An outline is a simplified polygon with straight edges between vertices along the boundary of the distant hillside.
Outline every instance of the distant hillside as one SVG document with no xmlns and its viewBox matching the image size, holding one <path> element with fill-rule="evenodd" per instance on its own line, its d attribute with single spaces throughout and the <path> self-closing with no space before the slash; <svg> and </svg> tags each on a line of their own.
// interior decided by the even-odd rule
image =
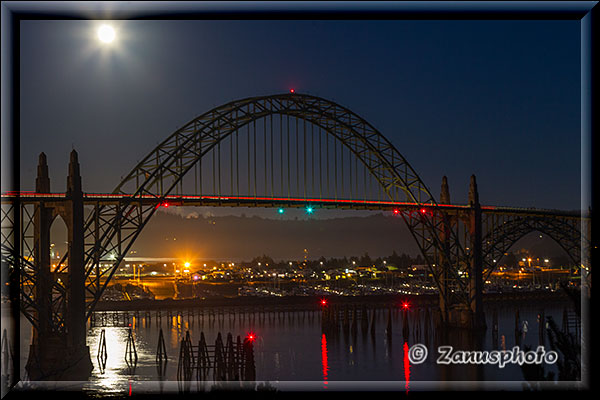
<svg viewBox="0 0 600 400">
<path fill-rule="evenodd" d="M 157 212 L 142 232 L 132 248 L 136 256 L 149 257 L 164 257 L 242 260 L 248 260 L 265 253 L 276 260 L 287 259 L 303 259 L 304 249 L 308 249 L 308 258 L 358 256 L 368 253 L 372 257 L 391 255 L 393 251 L 416 256 L 420 251 L 401 218 L 381 213 L 364 216 L 341 217 L 328 219 L 274 219 L 255 216 L 211 216 L 192 213 L 178 215 L 173 213 Z M 517 253 L 520 249 L 527 249 L 537 257 L 543 258 L 561 256 L 565 254 L 553 240 L 536 232 L 523 237 L 510 251 Z M 58 251 L 63 255 L 66 237 L 64 223 L 58 218 L 59 223 L 54 223 L 51 235 Z"/>
<path fill-rule="evenodd" d="M 401 218 L 379 214 L 367 217 L 351 217 L 321 220 L 317 219 L 305 220 L 284 220 L 234 216 L 187 218 L 165 213 L 157 213 L 144 230 L 133 247 L 137 255 L 150 257 L 185 256 L 208 258 L 250 259 L 258 255 L 265 254 L 277 259 L 300 259 L 304 257 L 304 249 L 307 249 L 309 258 L 361 255 L 366 252 L 374 256 L 391 254 L 394 250 L 414 255 L 418 254 L 418 248 Z"/>
</svg>

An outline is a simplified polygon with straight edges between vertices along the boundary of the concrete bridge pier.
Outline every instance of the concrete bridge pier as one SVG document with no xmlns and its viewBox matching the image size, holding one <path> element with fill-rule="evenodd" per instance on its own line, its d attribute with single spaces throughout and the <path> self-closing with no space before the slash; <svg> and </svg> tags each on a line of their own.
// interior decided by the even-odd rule
<svg viewBox="0 0 600 400">
<path fill-rule="evenodd" d="M 40 211 L 36 219 L 36 228 L 40 233 L 39 240 L 35 247 L 36 251 L 35 260 L 38 277 L 35 298 L 39 327 L 35 329 L 26 367 L 29 379 L 33 381 L 46 380 L 88 380 L 93 368 L 89 348 L 86 344 L 85 289 L 84 254 L 83 201 L 80 172 L 77 154 L 74 149 L 70 154 L 69 172 L 67 183 L 67 195 L 65 200 L 40 205 Z M 50 244 L 49 235 L 52 219 L 58 215 L 62 216 L 68 231 L 68 264 L 66 304 L 62 310 L 53 310 L 62 316 L 62 323 L 54 318 L 51 303 L 53 278 L 50 271 Z M 38 178 L 36 182 L 36 191 L 49 193 L 49 180 L 45 154 L 41 154 L 38 169 Z"/>
</svg>

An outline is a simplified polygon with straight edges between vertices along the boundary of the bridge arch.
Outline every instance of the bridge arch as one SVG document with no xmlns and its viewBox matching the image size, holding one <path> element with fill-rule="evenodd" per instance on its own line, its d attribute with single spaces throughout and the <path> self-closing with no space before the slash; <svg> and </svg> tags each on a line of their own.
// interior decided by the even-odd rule
<svg viewBox="0 0 600 400">
<path fill-rule="evenodd" d="M 85 259 L 89 292 L 95 298 L 88 309 L 92 309 L 121 261 L 145 225 L 156 211 L 156 207 L 142 205 L 141 200 L 149 196 L 160 199 L 178 192 L 178 185 L 182 180 L 202 158 L 218 147 L 221 142 L 245 126 L 272 115 L 285 115 L 306 121 L 319 127 L 352 152 L 381 186 L 390 200 L 396 202 L 403 201 L 435 208 L 437 204 L 431 192 L 406 160 L 385 137 L 364 119 L 348 109 L 330 101 L 315 96 L 293 93 L 248 98 L 231 102 L 213 109 L 188 122 L 152 150 L 117 186 L 112 193 L 126 196 L 126 201 L 111 207 L 100 207 L 87 219 L 85 228 L 88 236 L 95 238 L 95 242 L 88 245 Z M 435 213 L 436 217 L 418 212 L 402 212 L 402 216 L 429 265 L 435 265 L 442 257 L 451 265 L 467 258 L 454 231 L 444 224 L 444 213 Z M 101 284 L 98 263 L 112 261 L 115 266 L 108 272 L 108 278 Z M 442 230 L 445 237 L 452 239 L 443 243 L 440 239 Z M 432 271 L 437 282 L 440 271 Z"/>
<path fill-rule="evenodd" d="M 527 216 L 519 216 L 503 221 L 495 226 L 484 236 L 482 241 L 483 249 L 483 255 L 485 266 L 484 278 L 487 279 L 491 274 L 506 252 L 523 237 L 532 232 L 539 232 L 544 234 L 549 237 L 562 248 L 574 264 L 581 267 L 582 261 L 582 237 L 581 232 L 578 226 L 581 222 L 580 220 L 571 218 L 563 218 L 529 215 Z"/>
<path fill-rule="evenodd" d="M 212 151 L 231 134 L 256 121 L 274 114 L 286 115 L 301 119 L 318 126 L 345 146 L 357 157 L 387 192 L 390 200 L 401 201 L 391 190 L 398 187 L 406 196 L 403 201 L 435 205 L 435 199 L 418 175 L 405 159 L 386 138 L 364 119 L 348 109 L 330 101 L 314 96 L 294 93 L 269 96 L 255 97 L 234 101 L 212 109 L 187 123 L 154 148 L 142 161 L 137 164 L 115 189 L 113 193 L 129 194 L 133 197 L 144 194 L 148 195 L 165 196 L 177 190 L 176 185 L 200 159 Z"/>
</svg>

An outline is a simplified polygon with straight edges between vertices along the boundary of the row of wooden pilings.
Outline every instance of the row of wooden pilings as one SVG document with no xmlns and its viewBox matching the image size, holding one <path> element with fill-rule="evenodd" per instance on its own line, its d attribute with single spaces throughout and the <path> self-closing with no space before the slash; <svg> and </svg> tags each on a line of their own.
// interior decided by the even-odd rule
<svg viewBox="0 0 600 400">
<path fill-rule="evenodd" d="M 363 337 L 370 333 L 374 337 L 376 333 L 376 321 L 378 317 L 387 319 L 385 332 L 387 337 L 391 337 L 393 329 L 393 321 L 397 318 L 397 313 L 401 313 L 402 323 L 401 327 L 403 339 L 409 339 L 410 334 L 414 340 L 422 338 L 428 339 L 432 335 L 440 334 L 436 321 L 435 311 L 431 311 L 429 307 L 417 308 L 399 307 L 375 308 L 369 308 L 365 305 L 339 304 L 323 305 L 321 317 L 322 332 L 335 338 L 342 332 L 346 335 L 352 333 L 355 337 L 360 326 Z M 526 334 L 532 334 L 537 326 L 538 343 L 544 346 L 548 323 L 543 308 L 538 312 L 534 321 L 521 320 L 519 309 L 515 309 L 514 320 L 515 345 L 520 346 Z M 572 333 L 578 338 L 581 330 L 579 321 L 573 313 L 565 308 L 563 312 L 563 331 Z M 492 343 L 495 348 L 503 347 L 506 343 L 506 338 L 502 337 L 502 342 L 499 341 L 498 310 L 494 307 L 491 311 L 492 326 L 491 324 Z"/>
<path fill-rule="evenodd" d="M 128 369 L 128 375 L 134 375 L 138 360 L 138 354 L 135 345 L 135 341 L 131 327 L 130 329 L 129 327 L 124 358 Z M 104 374 L 108 357 L 105 329 L 101 329 L 98 344 L 98 348 L 96 356 L 98 363 L 100 373 Z M 162 338 L 162 329 L 160 334 Z"/>
<path fill-rule="evenodd" d="M 385 332 L 387 337 L 391 337 L 393 330 L 393 321 L 398 317 L 397 313 L 401 312 L 402 324 L 402 336 L 407 340 L 412 333 L 414 339 L 418 339 L 422 337 L 428 338 L 433 332 L 432 316 L 429 307 L 410 309 L 406 306 L 399 309 L 397 306 L 383 308 L 379 307 L 373 307 L 369 309 L 366 305 L 344 304 L 332 304 L 322 306 L 321 322 L 322 332 L 333 337 L 337 337 L 341 332 L 345 334 L 352 333 L 355 337 L 360 326 L 363 337 L 370 333 L 373 338 L 376 334 L 377 318 L 383 318 L 387 319 Z"/>
<path fill-rule="evenodd" d="M 521 321 L 519 309 L 515 310 L 514 318 L 515 324 L 514 323 L 515 345 L 520 346 L 525 336 L 529 331 L 529 321 Z M 497 309 L 492 309 L 492 324 L 491 328 L 492 338 L 492 345 L 496 348 L 505 348 L 506 346 L 505 338 L 503 336 L 501 342 L 499 342 L 498 332 L 499 328 L 498 321 L 498 314 Z M 539 345 L 544 345 L 545 339 L 545 333 L 547 328 L 547 324 L 545 320 L 545 313 L 542 309 L 537 315 L 536 319 L 538 331 L 538 341 Z"/>
<path fill-rule="evenodd" d="M 254 381 L 256 377 L 253 344 L 253 337 L 245 337 L 242 343 L 239 335 L 234 343 L 232 334 L 228 333 L 225 345 L 219 331 L 214 345 L 208 344 L 205 338 L 204 332 L 201 332 L 197 347 L 193 345 L 188 331 L 181 341 L 178 362 L 177 377 L 179 381 L 190 381 L 194 376 L 197 381 L 209 381 L 212 375 L 212 381 Z"/>
<path fill-rule="evenodd" d="M 187 381 L 192 380 L 195 371 L 195 379 L 199 381 L 210 380 L 211 376 L 213 381 L 254 381 L 256 376 L 253 344 L 254 339 L 251 334 L 242 341 L 238 334 L 235 344 L 231 333 L 227 333 L 227 340 L 224 345 L 221 333 L 219 331 L 214 345 L 208 344 L 205 338 L 204 332 L 201 332 L 197 347 L 193 345 L 189 331 L 187 331 L 185 337 L 181 340 L 178 361 L 177 378 L 181 381 Z M 138 356 L 132 331 L 129 327 L 124 359 L 128 367 L 128 374 L 133 376 L 138 360 Z M 159 377 L 164 377 L 168 357 L 162 328 L 160 329 L 156 353 L 156 361 Z M 97 357 L 100 373 L 104 374 L 107 358 L 107 351 L 105 329 L 101 330 L 98 345 Z"/>
<path fill-rule="evenodd" d="M 538 312 L 534 321 L 521 320 L 519 309 L 515 309 L 514 318 L 514 323 L 515 345 L 520 346 L 526 334 L 534 330 L 537 324 L 538 345 L 545 345 L 545 341 L 549 324 L 543 309 Z M 580 341 L 581 335 L 581 321 L 579 316 L 572 310 L 563 307 L 562 324 L 562 331 L 573 335 L 576 341 Z M 496 348 L 505 346 L 505 342 L 498 344 L 498 313 L 495 307 L 492 311 L 492 343 Z"/>
</svg>

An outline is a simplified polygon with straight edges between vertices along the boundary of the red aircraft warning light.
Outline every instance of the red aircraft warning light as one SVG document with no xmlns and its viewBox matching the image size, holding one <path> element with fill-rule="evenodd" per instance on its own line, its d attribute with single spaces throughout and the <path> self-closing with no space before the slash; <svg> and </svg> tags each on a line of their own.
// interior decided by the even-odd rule
<svg viewBox="0 0 600 400">
<path fill-rule="evenodd" d="M 256 335 L 252 332 L 251 332 L 247 334 L 247 339 L 251 341 L 254 341 L 256 339 Z"/>
<path fill-rule="evenodd" d="M 321 305 L 324 306 L 328 305 L 327 304 L 327 300 L 326 299 L 322 299 L 321 301 Z"/>
<path fill-rule="evenodd" d="M 394 208 L 393 213 L 397 215 L 397 213 L 398 215 L 400 211 L 399 210 L 399 209 L 395 209 Z"/>
<path fill-rule="evenodd" d="M 292 89 L 290 89 L 290 93 L 295 93 L 295 91 L 292 87 Z"/>
<path fill-rule="evenodd" d="M 410 308 L 410 303 L 406 301 L 403 301 L 401 305 L 402 309 L 405 310 L 409 310 Z"/>
</svg>

